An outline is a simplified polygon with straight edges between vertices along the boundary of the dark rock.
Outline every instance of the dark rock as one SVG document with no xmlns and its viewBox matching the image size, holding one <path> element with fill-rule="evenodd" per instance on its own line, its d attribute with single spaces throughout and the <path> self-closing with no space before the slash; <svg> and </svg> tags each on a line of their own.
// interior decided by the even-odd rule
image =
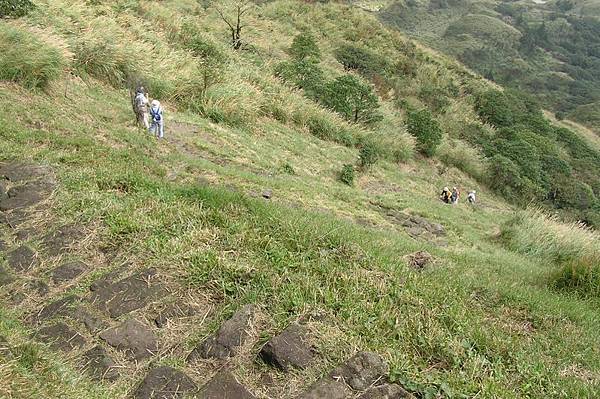
<svg viewBox="0 0 600 399">
<path fill-rule="evenodd" d="M 103 380 L 113 382 L 119 377 L 115 362 L 110 358 L 105 349 L 100 346 L 96 346 L 83 355 L 83 359 L 84 363 L 82 368 L 95 380 Z"/>
<path fill-rule="evenodd" d="M 27 241 L 29 240 L 36 235 L 37 231 L 35 228 L 25 228 L 27 229 L 22 229 L 16 232 L 16 238 L 20 241 Z"/>
<path fill-rule="evenodd" d="M 264 190 L 262 193 L 262 197 L 266 199 L 271 199 L 273 195 L 273 191 L 269 189 L 270 190 Z"/>
<path fill-rule="evenodd" d="M 385 384 L 380 386 L 370 388 L 364 393 L 357 398 L 359 399 L 415 399 L 415 397 L 400 386 L 395 384 Z"/>
<path fill-rule="evenodd" d="M 1 266 L 0 267 L 0 287 L 7 285 L 11 283 L 15 280 L 13 276 L 5 269 Z"/>
<path fill-rule="evenodd" d="M 419 251 L 412 254 L 408 255 L 408 265 L 416 269 L 422 269 L 431 263 L 434 259 L 432 255 L 425 251 Z"/>
<path fill-rule="evenodd" d="M 187 397 L 186 395 L 194 395 L 198 390 L 196 384 L 184 373 L 168 366 L 163 366 L 150 370 L 132 395 L 136 399 L 177 399 Z M 230 398 L 233 399 L 242 399 L 242 397 L 232 396 L 221 396 L 220 399 Z"/>
<path fill-rule="evenodd" d="M 130 318 L 117 327 L 102 332 L 99 336 L 110 345 L 123 352 L 132 360 L 141 360 L 151 357 L 158 349 L 157 339 L 151 330 L 139 321 Z"/>
<path fill-rule="evenodd" d="M 25 272 L 32 268 L 33 266 L 37 265 L 37 257 L 35 252 L 30 248 L 26 246 L 21 246 L 16 249 L 12 251 L 8 252 L 7 257 L 8 265 L 13 269 L 18 272 Z"/>
<path fill-rule="evenodd" d="M 53 349 L 68 352 L 79 348 L 85 345 L 85 341 L 82 335 L 72 329 L 64 323 L 58 323 L 50 326 L 42 328 L 37 332 L 37 338 L 41 341 L 49 344 Z"/>
<path fill-rule="evenodd" d="M 85 325 L 89 332 L 94 334 L 109 327 L 101 318 L 94 315 L 81 307 L 77 307 L 73 312 L 73 318 L 81 323 Z"/>
<path fill-rule="evenodd" d="M 43 238 L 42 243 L 47 253 L 51 256 L 56 256 L 69 249 L 75 243 L 80 241 L 84 236 L 82 228 L 74 225 L 66 225 L 59 228 L 53 232 L 48 234 Z"/>
<path fill-rule="evenodd" d="M 442 237 L 446 235 L 446 232 L 444 228 L 441 224 L 432 222 L 422 217 L 405 213 L 391 209 L 388 209 L 385 214 L 391 222 L 403 226 L 407 233 L 414 238 L 418 238 L 425 234 L 427 234 L 433 237 Z"/>
<path fill-rule="evenodd" d="M 24 210 L 20 209 L 17 209 L 10 212 L 0 213 L 0 223 L 6 224 L 8 226 L 12 229 L 17 227 L 27 221 L 29 217 L 28 213 Z"/>
<path fill-rule="evenodd" d="M 177 319 L 191 316 L 194 314 L 194 310 L 190 307 L 186 305 L 175 304 L 171 304 L 160 311 L 154 320 L 155 324 L 160 328 L 167 326 L 170 321 Z"/>
<path fill-rule="evenodd" d="M 371 352 L 359 352 L 345 363 L 335 369 L 330 375 L 334 379 L 343 379 L 349 386 L 355 390 L 360 391 L 367 389 L 376 381 L 388 373 L 387 365 L 379 355 Z"/>
<path fill-rule="evenodd" d="M 213 378 L 202 390 L 199 398 L 206 399 L 223 399 L 227 398 L 238 399 L 251 399 L 255 398 L 243 385 L 238 382 L 231 372 L 227 371 L 221 371 L 213 377 Z"/>
<path fill-rule="evenodd" d="M 31 280 L 26 284 L 26 288 L 30 291 L 31 291 L 35 292 L 38 296 L 42 297 L 47 295 L 49 292 L 49 288 L 47 284 L 43 281 L 41 280 Z"/>
<path fill-rule="evenodd" d="M 263 348 L 260 353 L 261 358 L 266 362 L 286 371 L 291 367 L 304 368 L 308 366 L 313 359 L 313 353 L 310 346 L 307 343 L 308 332 L 305 327 L 297 324 L 291 324 L 279 335 L 271 339 Z"/>
<path fill-rule="evenodd" d="M 8 244 L 4 241 L 0 239 L 0 254 L 1 254 L 5 253 L 8 249 L 9 248 Z"/>
<path fill-rule="evenodd" d="M 19 183 L 44 177 L 52 176 L 52 172 L 49 167 L 37 165 L 16 162 L 14 163 L 7 164 L 0 167 L 0 176 L 14 183 Z"/>
<path fill-rule="evenodd" d="M 92 302 L 101 310 L 108 312 L 112 318 L 116 318 L 133 311 L 144 307 L 152 301 L 160 297 L 163 288 L 157 283 L 153 282 L 156 277 L 156 272 L 153 268 L 133 275 L 129 277 L 114 283 L 94 285 L 91 288 L 93 292 L 92 297 Z"/>
<path fill-rule="evenodd" d="M 87 268 L 85 263 L 78 261 L 66 263 L 58 267 L 52 271 L 52 279 L 55 284 L 60 284 L 74 279 L 83 273 Z"/>
<path fill-rule="evenodd" d="M 255 305 L 245 305 L 234 314 L 232 318 L 223 323 L 223 324 L 216 334 L 210 337 L 192 351 L 188 357 L 188 361 L 193 361 L 199 358 L 211 358 L 224 359 L 233 355 L 236 348 L 243 344 L 249 336 L 247 331 L 251 321 L 255 312 Z"/>
<path fill-rule="evenodd" d="M 53 318 L 67 316 L 71 314 L 73 305 L 77 297 L 70 295 L 54 302 L 48 305 L 41 309 L 38 313 L 33 316 L 33 323 L 40 323 Z"/>
<path fill-rule="evenodd" d="M 352 392 L 343 381 L 334 380 L 329 377 L 325 377 L 314 384 L 304 393 L 299 396 L 298 399 L 346 399 L 352 397 Z"/>
<path fill-rule="evenodd" d="M 49 197 L 55 187 L 49 184 L 36 182 L 14 187 L 8 190 L 7 197 L 1 200 L 0 201 L 0 211 L 5 211 L 29 207 L 39 203 Z"/>
</svg>

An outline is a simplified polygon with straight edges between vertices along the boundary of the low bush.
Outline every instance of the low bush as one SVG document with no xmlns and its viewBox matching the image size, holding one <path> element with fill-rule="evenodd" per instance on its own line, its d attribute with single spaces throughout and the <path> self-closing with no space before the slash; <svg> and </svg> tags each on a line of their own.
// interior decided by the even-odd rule
<svg viewBox="0 0 600 399">
<path fill-rule="evenodd" d="M 600 298 L 600 258 L 596 257 L 568 261 L 564 263 L 560 268 L 552 277 L 552 285 L 554 288 L 577 294 L 584 297 Z"/>
<path fill-rule="evenodd" d="M 381 120 L 382 116 L 379 111 L 379 101 L 371 86 L 363 82 L 355 76 L 351 75 L 343 75 L 327 83 L 321 98 L 321 102 L 330 109 L 338 113 L 348 120 L 357 123 L 372 124 Z"/>
<path fill-rule="evenodd" d="M 376 143 L 371 140 L 366 140 L 362 145 L 359 152 L 359 163 L 361 168 L 365 169 L 369 168 L 376 163 L 381 156 L 380 149 L 376 144 Z"/>
<path fill-rule="evenodd" d="M 354 185 L 355 174 L 355 170 L 353 165 L 349 164 L 345 164 L 342 168 L 339 178 L 341 182 L 350 186 Z"/>
<path fill-rule="evenodd" d="M 427 109 L 424 109 L 419 111 L 413 111 L 409 112 L 406 122 L 406 126 L 409 133 L 415 137 L 417 142 L 416 150 L 429 157 L 433 156 L 442 140 L 442 131 L 437 121 Z"/>
<path fill-rule="evenodd" d="M 311 134 L 323 140 L 333 141 L 348 147 L 353 147 L 357 144 L 357 140 L 352 133 L 341 125 L 335 123 L 335 121 L 331 120 L 325 115 L 318 114 L 314 114 L 309 116 L 307 123 L 308 128 Z"/>
<path fill-rule="evenodd" d="M 301 61 L 306 59 L 310 60 L 314 62 L 319 62 L 321 59 L 321 53 L 316 41 L 313 35 L 307 32 L 305 32 L 300 34 L 295 37 L 289 50 L 289 52 L 292 58 L 297 61 Z"/>
<path fill-rule="evenodd" d="M 37 38 L 31 33 L 26 30 L 13 26 L 7 23 L 0 23 L 0 80 L 10 81 L 19 83 L 28 88 L 45 88 L 53 79 L 58 78 L 66 65 L 66 61 L 60 50 L 52 47 Z"/>
<path fill-rule="evenodd" d="M 35 5 L 29 0 L 0 0 L 0 18 L 17 18 L 22 17 L 26 15 L 34 9 Z"/>
</svg>

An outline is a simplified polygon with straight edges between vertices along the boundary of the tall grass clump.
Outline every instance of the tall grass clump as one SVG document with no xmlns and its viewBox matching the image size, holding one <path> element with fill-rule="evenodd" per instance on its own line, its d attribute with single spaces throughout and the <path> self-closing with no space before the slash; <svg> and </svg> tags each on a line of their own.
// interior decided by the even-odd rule
<svg viewBox="0 0 600 399">
<path fill-rule="evenodd" d="M 600 234 L 596 231 L 589 229 L 581 223 L 562 223 L 554 216 L 549 216 L 539 209 L 528 209 L 518 213 L 502 227 L 501 236 L 503 240 L 510 249 L 533 257 L 543 262 L 558 266 L 557 270 L 552 274 L 550 285 L 556 288 L 564 289 L 587 296 L 600 297 Z"/>
<path fill-rule="evenodd" d="M 65 58 L 60 50 L 51 46 L 35 37 L 31 32 L 4 22 L 0 26 L 0 80 L 10 81 L 19 83 L 28 88 L 45 88 L 54 79 L 60 76 L 66 64 Z"/>
</svg>

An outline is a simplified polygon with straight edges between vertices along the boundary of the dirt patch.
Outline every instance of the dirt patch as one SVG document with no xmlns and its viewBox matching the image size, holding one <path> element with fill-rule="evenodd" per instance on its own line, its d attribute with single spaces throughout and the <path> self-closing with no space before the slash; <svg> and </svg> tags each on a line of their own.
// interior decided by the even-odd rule
<svg viewBox="0 0 600 399">
<path fill-rule="evenodd" d="M 279 368 L 286 371 L 293 367 L 304 369 L 312 362 L 314 355 L 312 348 L 308 343 L 308 332 L 306 328 L 297 324 L 292 324 L 279 335 L 271 339 L 262 349 L 260 353 L 261 358 L 266 362 Z"/>
<path fill-rule="evenodd" d="M 41 341 L 49 344 L 53 349 L 68 352 L 80 348 L 85 345 L 85 340 L 82 335 L 72 329 L 64 323 L 58 323 L 51 326 L 45 327 L 38 330 L 36 337 Z"/>
<path fill-rule="evenodd" d="M 223 324 L 216 334 L 210 337 L 193 350 L 188 357 L 188 361 L 192 362 L 200 358 L 204 359 L 211 358 L 224 359 L 235 354 L 235 350 L 244 343 L 249 336 L 249 332 L 250 324 L 255 315 L 256 309 L 254 305 L 246 305 L 240 309 L 228 320 Z"/>
<path fill-rule="evenodd" d="M 93 284 L 91 288 L 92 292 L 92 296 L 91 300 L 100 310 L 108 312 L 112 318 L 117 318 L 133 311 L 144 307 L 154 300 L 160 298 L 163 292 L 162 286 L 156 281 L 158 277 L 155 269 L 148 269 L 124 279 L 113 283 L 105 281 L 99 284 Z"/>
<path fill-rule="evenodd" d="M 90 375 L 94 380 L 103 380 L 111 382 L 115 381 L 119 376 L 115 363 L 109 356 L 105 349 L 100 346 L 96 346 L 85 353 L 82 357 L 83 362 L 82 369 Z"/>
<path fill-rule="evenodd" d="M 26 290 L 34 293 L 41 297 L 42 297 L 46 296 L 49 292 L 49 286 L 45 282 L 41 280 L 36 279 L 34 280 L 28 281 L 25 286 Z"/>
<path fill-rule="evenodd" d="M 197 393 L 197 386 L 186 374 L 171 367 L 163 366 L 151 370 L 137 388 L 132 396 L 136 399 L 177 399 L 187 397 Z M 240 396 L 219 396 L 219 399 L 229 398 L 234 399 L 244 399 Z"/>
<path fill-rule="evenodd" d="M 126 356 L 132 360 L 142 360 L 152 356 L 158 351 L 158 345 L 156 337 L 150 329 L 142 323 L 130 318 L 117 327 L 107 330 L 100 334 L 100 338 L 104 340 L 108 344 L 119 350 L 124 352 Z"/>
<path fill-rule="evenodd" d="M 420 270 L 424 269 L 424 268 L 433 263 L 435 259 L 432 255 L 425 251 L 419 251 L 414 253 L 407 256 L 407 261 L 409 266 L 415 269 Z"/>
<path fill-rule="evenodd" d="M 51 167 L 32 164 L 28 164 L 19 162 L 7 164 L 0 166 L 0 176 L 13 183 L 19 183 L 27 181 L 34 180 L 45 177 L 52 176 L 52 172 Z"/>
<path fill-rule="evenodd" d="M 0 287 L 7 285 L 13 282 L 15 279 L 8 271 L 1 266 L 0 267 Z"/>
<path fill-rule="evenodd" d="M 236 380 L 235 376 L 228 371 L 222 371 L 213 377 L 213 378 L 203 389 L 201 395 L 202 399 L 221 399 L 225 398 L 246 399 L 253 399 L 256 397 L 248 391 L 246 387 L 245 387 Z"/>
<path fill-rule="evenodd" d="M 7 197 L 1 200 L 0 201 L 0 211 L 5 211 L 30 207 L 39 203 L 47 199 L 51 194 L 55 187 L 55 185 L 47 182 L 34 182 L 10 188 L 7 193 Z"/>
</svg>

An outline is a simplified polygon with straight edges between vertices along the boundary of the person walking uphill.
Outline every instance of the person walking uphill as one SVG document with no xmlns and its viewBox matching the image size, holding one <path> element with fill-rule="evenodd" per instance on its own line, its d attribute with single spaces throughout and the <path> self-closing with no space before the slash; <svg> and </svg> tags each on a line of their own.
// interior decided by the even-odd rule
<svg viewBox="0 0 600 399">
<path fill-rule="evenodd" d="M 137 122 L 138 126 L 142 126 L 146 129 L 149 129 L 148 116 L 148 108 L 149 102 L 143 87 L 139 87 L 136 91 L 136 95 L 134 99 L 134 108 Z"/>
<path fill-rule="evenodd" d="M 156 135 L 159 139 L 164 137 L 164 125 L 163 110 L 159 101 L 154 99 L 151 104 L 150 113 L 151 119 L 152 117 L 152 122 L 149 129 L 149 133 Z"/>
<path fill-rule="evenodd" d="M 454 204 L 458 204 L 458 203 L 460 196 L 460 191 L 455 187 L 453 187 L 451 197 L 451 203 Z"/>
</svg>

